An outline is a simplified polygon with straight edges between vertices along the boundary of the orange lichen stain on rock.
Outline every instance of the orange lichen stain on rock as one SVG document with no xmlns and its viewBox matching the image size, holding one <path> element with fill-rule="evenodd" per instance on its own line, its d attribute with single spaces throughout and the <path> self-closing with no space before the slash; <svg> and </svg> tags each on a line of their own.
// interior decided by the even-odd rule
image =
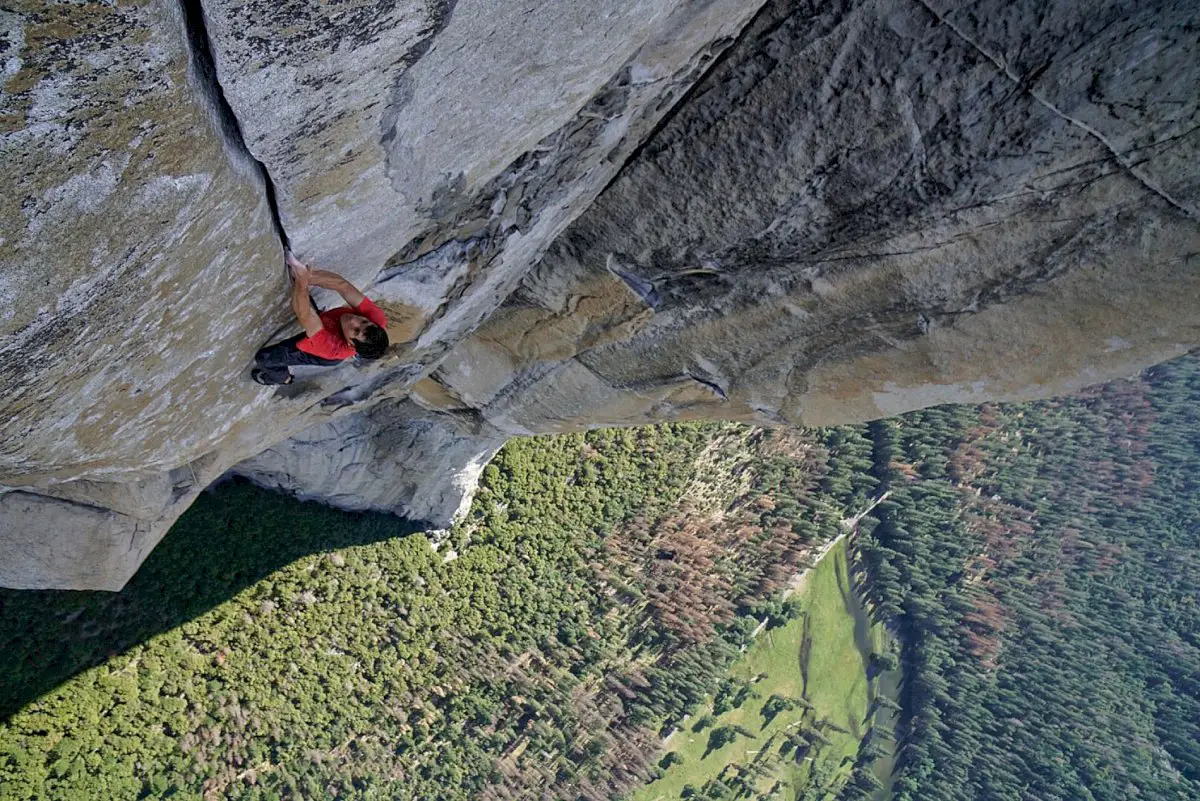
<svg viewBox="0 0 1200 801">
<path fill-rule="evenodd" d="M 370 152 L 366 147 L 357 118 L 347 117 L 324 128 L 320 144 L 300 148 L 296 155 L 307 164 L 330 164 L 327 169 L 312 172 L 295 186 L 294 192 L 297 202 L 301 204 L 332 198 L 342 203 L 343 197 L 379 159 L 381 154 Z M 331 143 L 348 143 L 354 148 L 339 156 L 329 153 L 335 145 Z"/>
<path fill-rule="evenodd" d="M 77 3 L 54 5 L 40 3 L 18 4 L 16 10 L 30 15 L 31 23 L 26 30 L 27 49 L 33 51 L 35 44 L 49 40 L 81 40 L 87 37 L 95 37 L 98 44 L 100 36 L 114 32 L 113 27 L 106 27 L 105 23 L 120 12 L 108 4 L 96 3 Z"/>
<path fill-rule="evenodd" d="M 426 377 L 417 382 L 411 390 L 411 395 L 421 405 L 427 408 L 448 411 L 469 408 L 467 404 L 457 395 L 449 389 L 431 377 Z"/>
<path fill-rule="evenodd" d="M 28 65 L 24 65 L 4 83 L 4 90 L 6 94 L 13 95 L 18 95 L 31 90 L 37 85 L 41 78 L 39 72 Z"/>
<path fill-rule="evenodd" d="M 118 397 L 113 392 L 91 406 L 81 416 L 82 420 L 93 419 L 97 422 L 87 422 L 75 426 L 72 431 L 75 440 L 82 453 L 103 453 L 109 448 L 120 427 L 139 416 L 155 399 L 151 393 Z"/>
<path fill-rule="evenodd" d="M 850 379 L 829 381 L 821 388 L 828 397 L 839 400 L 859 399 L 865 391 L 883 391 L 884 377 L 890 377 L 894 370 L 894 364 L 885 357 L 864 356 L 848 364 L 840 366 L 838 379 Z M 920 384 L 932 380 L 932 373 L 928 376 L 913 376 L 913 383 Z M 863 382 L 862 377 L 868 377 L 867 381 Z"/>
<path fill-rule="evenodd" d="M 567 359 L 589 349 L 631 338 L 643 329 L 653 316 L 653 311 L 617 277 L 606 274 L 578 287 L 562 309 L 555 311 L 543 308 L 517 309 L 496 318 L 481 330 L 479 338 L 503 347 L 515 356 L 528 361 L 558 361 Z"/>
<path fill-rule="evenodd" d="M 762 415 L 751 408 L 739 402 L 730 402 L 720 406 L 719 414 L 715 414 L 715 403 L 699 403 L 678 409 L 673 419 L 680 422 L 705 421 L 711 421 L 718 419 L 722 421 L 737 422 L 752 424 L 763 424 Z M 656 416 L 647 416 L 644 422 L 648 424 L 660 422 L 663 418 Z"/>
<path fill-rule="evenodd" d="M 428 321 L 421 309 L 398 301 L 376 301 L 378 306 L 383 310 L 388 322 L 387 331 L 390 343 L 395 346 L 415 341 L 426 326 Z"/>
<path fill-rule="evenodd" d="M 23 130 L 25 126 L 24 119 L 24 114 L 14 112 L 0 114 L 0 134 L 5 134 L 14 133 Z"/>
</svg>

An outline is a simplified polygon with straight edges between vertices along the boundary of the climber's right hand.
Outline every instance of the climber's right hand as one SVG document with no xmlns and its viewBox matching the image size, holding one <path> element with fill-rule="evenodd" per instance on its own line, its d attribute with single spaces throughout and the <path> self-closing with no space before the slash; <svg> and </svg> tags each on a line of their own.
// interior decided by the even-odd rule
<svg viewBox="0 0 1200 801">
<path fill-rule="evenodd" d="M 307 265 L 295 258 L 289 251 L 286 255 L 286 260 L 290 275 L 295 281 L 307 283 L 311 277 L 311 270 Z"/>
</svg>

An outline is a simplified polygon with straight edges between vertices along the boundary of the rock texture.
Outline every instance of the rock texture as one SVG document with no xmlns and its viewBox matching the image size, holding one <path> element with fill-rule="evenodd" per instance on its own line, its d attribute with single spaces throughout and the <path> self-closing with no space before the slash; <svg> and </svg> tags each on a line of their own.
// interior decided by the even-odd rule
<svg viewBox="0 0 1200 801">
<path fill-rule="evenodd" d="M 362 4 L 147 0 L 116 5 L 13 3 L 0 12 L 4 205 L 0 225 L 0 586 L 120 588 L 194 496 L 231 468 L 269 486 L 354 509 L 387 509 L 444 526 L 468 500 L 475 476 L 507 436 L 695 417 L 815 425 L 867 419 L 938 403 L 1041 397 L 1126 374 L 1200 344 L 1200 13 L 1191 2 L 976 2 L 968 9 L 938 0 L 735 3 L 730 0 L 571 4 L 418 0 Z M 280 239 L 321 265 L 343 270 L 389 310 L 396 349 L 380 363 L 307 371 L 293 387 L 270 392 L 244 380 L 254 349 L 289 326 Z"/>
<path fill-rule="evenodd" d="M 734 52 L 525 279 L 510 303 L 443 363 L 435 377 L 494 423 L 514 433 L 695 416 L 821 425 L 873 418 L 939 403 L 1039 397 L 1110 379 L 1186 351 L 1196 343 L 1200 291 L 1197 213 L 1200 171 L 1182 162 L 1200 146 L 1196 32 L 1182 3 L 1130 11 L 1117 3 L 1083 16 L 1075 9 L 1022 13 L 999 3 L 993 16 L 953 15 L 920 3 L 791 3 L 765 13 Z M 621 278 L 654 312 L 632 331 L 633 308 L 613 320 L 577 302 Z M 591 339 L 568 339 L 558 327 L 564 314 Z"/>
<path fill-rule="evenodd" d="M 486 423 L 464 415 L 431 413 L 412 401 L 379 404 L 367 412 L 346 416 L 314 427 L 238 465 L 237 472 L 266 487 L 325 502 L 349 510 L 383 509 L 440 528 L 465 511 L 482 470 L 508 437 Z"/>
</svg>

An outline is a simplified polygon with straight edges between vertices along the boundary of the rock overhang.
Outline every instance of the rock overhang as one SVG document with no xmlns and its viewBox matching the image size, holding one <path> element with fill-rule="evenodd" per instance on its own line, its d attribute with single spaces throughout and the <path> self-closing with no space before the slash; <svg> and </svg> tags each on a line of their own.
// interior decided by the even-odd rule
<svg viewBox="0 0 1200 801">
<path fill-rule="evenodd" d="M 4 313 L 0 522 L 7 556 L 0 584 L 118 588 L 197 493 L 233 466 L 267 484 L 352 508 L 381 508 L 447 522 L 469 497 L 473 471 L 507 436 L 671 419 L 734 419 L 771 424 L 824 424 L 877 417 L 935 403 L 1042 397 L 1131 372 L 1197 345 L 1197 127 L 1195 13 L 1186 2 L 1060 4 L 1035 15 L 1022 4 L 979 3 L 969 15 L 937 2 L 768 3 L 762 10 L 728 2 L 533 7 L 436 2 L 397 3 L 361 19 L 343 8 L 200 2 L 215 75 L 244 141 L 241 154 L 197 81 L 185 13 L 162 2 L 99 8 L 18 6 L 0 25 L 17 55 L 6 63 L 6 179 L 14 186 L 0 250 Z M 241 379 L 256 346 L 286 325 L 280 230 L 303 255 L 345 270 L 388 308 L 399 348 L 378 367 L 344 365 L 273 396 Z M 328 457 L 336 437 L 358 441 L 352 461 Z"/>
</svg>

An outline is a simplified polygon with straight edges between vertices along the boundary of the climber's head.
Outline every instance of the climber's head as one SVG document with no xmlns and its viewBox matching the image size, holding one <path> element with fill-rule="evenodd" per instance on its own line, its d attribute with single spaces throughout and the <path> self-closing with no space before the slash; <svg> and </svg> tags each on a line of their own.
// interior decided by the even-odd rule
<svg viewBox="0 0 1200 801">
<path fill-rule="evenodd" d="M 360 315 L 347 313 L 341 316 L 340 323 L 343 335 L 352 345 L 359 356 L 365 359 L 376 359 L 383 356 L 389 343 L 386 331 L 366 318 Z"/>
</svg>

